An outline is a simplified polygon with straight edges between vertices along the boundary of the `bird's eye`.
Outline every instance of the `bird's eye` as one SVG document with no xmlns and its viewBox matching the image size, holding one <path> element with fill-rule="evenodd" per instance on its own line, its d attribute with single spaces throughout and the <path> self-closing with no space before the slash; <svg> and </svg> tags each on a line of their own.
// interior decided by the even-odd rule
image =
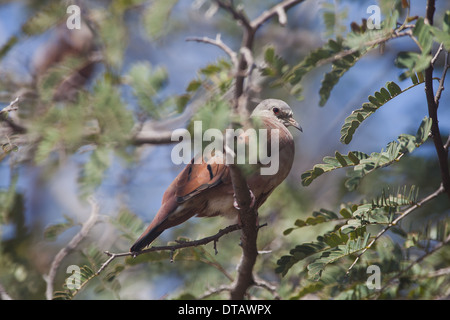
<svg viewBox="0 0 450 320">
<path fill-rule="evenodd" d="M 279 108 L 275 107 L 272 109 L 275 115 L 279 114 L 280 111 Z"/>
</svg>

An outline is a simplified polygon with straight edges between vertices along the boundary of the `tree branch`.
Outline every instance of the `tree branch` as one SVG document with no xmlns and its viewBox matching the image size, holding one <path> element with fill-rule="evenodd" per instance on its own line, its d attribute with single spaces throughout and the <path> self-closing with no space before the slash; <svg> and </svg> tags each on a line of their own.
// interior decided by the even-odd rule
<svg viewBox="0 0 450 320">
<path fill-rule="evenodd" d="M 236 224 L 232 225 L 220 230 L 214 235 L 197 240 L 190 241 L 180 242 L 174 245 L 162 246 L 153 246 L 139 252 L 133 252 L 113 253 L 106 251 L 105 252 L 110 258 L 100 267 L 96 273 L 97 275 L 101 273 L 113 260 L 119 257 L 130 256 L 135 257 L 139 255 L 151 252 L 160 251 L 169 251 L 173 252 L 179 249 L 198 246 L 207 244 L 214 241 L 214 248 L 217 254 L 216 244 L 221 237 L 227 234 L 235 231 L 241 229 L 240 225 Z"/>
<path fill-rule="evenodd" d="M 251 206 L 252 198 L 245 179 L 237 165 L 231 164 L 233 165 L 229 165 L 234 194 L 239 208 L 239 217 L 242 228 L 241 239 L 241 244 L 243 253 L 238 268 L 238 273 L 236 280 L 230 293 L 230 299 L 235 300 L 241 300 L 243 299 L 248 288 L 254 284 L 253 269 L 258 254 L 257 245 L 257 235 L 258 231 L 257 222 L 257 215 L 256 208 Z"/>
<path fill-rule="evenodd" d="M 257 29 L 268 20 L 277 15 L 280 25 L 285 26 L 287 21 L 286 11 L 292 7 L 304 1 L 305 0 L 285 0 L 268 10 L 264 12 L 258 17 L 251 22 L 252 29 Z"/>
<path fill-rule="evenodd" d="M 263 25 L 262 24 L 278 14 L 280 24 L 284 26 L 287 22 L 286 10 L 303 1 L 304 0 L 293 0 L 283 1 L 265 12 L 251 22 L 242 10 L 235 8 L 232 1 L 216 0 L 219 7 L 230 13 L 235 21 L 243 27 L 243 32 L 237 65 L 235 80 L 234 100 L 232 112 L 234 116 L 239 118 L 241 125 L 248 121 L 249 113 L 247 108 L 249 97 L 248 92 L 245 88 L 245 79 L 250 76 L 253 69 L 253 55 L 252 50 L 254 43 L 254 39 L 256 31 Z M 232 184 L 235 197 L 239 211 L 239 218 L 242 226 L 241 243 L 243 252 L 239 266 L 237 278 L 230 291 L 230 298 L 234 300 L 239 300 L 243 299 L 249 287 L 255 284 L 253 273 L 253 268 L 258 254 L 256 241 L 258 229 L 257 224 L 257 210 L 251 206 L 252 198 L 245 179 L 237 165 L 229 165 Z"/>
<path fill-rule="evenodd" d="M 425 90 L 429 115 L 432 120 L 431 135 L 434 143 L 438 158 L 443 187 L 445 192 L 450 198 L 450 173 L 448 163 L 448 153 L 445 149 L 440 132 L 438 116 L 437 112 L 440 101 L 436 101 L 436 97 L 440 97 L 440 93 L 443 89 L 443 80 L 442 83 L 442 88 L 438 91 L 438 95 L 435 96 L 433 88 L 433 74 L 434 68 L 432 64 L 431 64 L 425 71 Z M 433 25 L 433 20 L 435 9 L 435 0 L 427 0 L 426 21 L 431 25 Z M 441 79 L 445 78 L 445 73 Z"/>
<path fill-rule="evenodd" d="M 186 41 L 193 41 L 205 43 L 208 43 L 216 46 L 223 50 L 230 58 L 232 62 L 236 69 L 238 65 L 238 63 L 237 54 L 230 48 L 221 40 L 221 35 L 217 33 L 216 38 L 217 39 L 213 39 L 206 37 L 201 37 L 203 38 L 197 37 L 191 37 L 186 39 Z"/>
<path fill-rule="evenodd" d="M 161 132 L 153 131 L 139 131 L 138 133 L 134 135 L 131 139 L 131 143 L 135 145 L 154 144 L 170 144 L 175 143 L 178 141 L 173 141 L 172 138 L 172 131 L 165 131 Z"/>
</svg>

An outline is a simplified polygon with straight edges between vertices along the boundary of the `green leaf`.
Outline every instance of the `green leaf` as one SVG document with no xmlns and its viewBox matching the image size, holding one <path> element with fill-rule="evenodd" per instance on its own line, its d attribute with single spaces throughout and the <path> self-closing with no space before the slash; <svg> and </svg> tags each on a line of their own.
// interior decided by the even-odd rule
<svg viewBox="0 0 450 320">
<path fill-rule="evenodd" d="M 59 128 L 49 127 L 43 134 L 42 139 L 39 143 L 37 147 L 36 153 L 34 158 L 36 163 L 39 164 L 43 163 L 46 160 L 57 145 L 61 137 Z"/>
<path fill-rule="evenodd" d="M 305 220 L 299 219 L 297 219 L 294 223 L 295 227 L 289 228 L 284 231 L 283 234 L 286 235 L 290 234 L 293 231 L 299 228 L 301 228 L 307 226 L 312 226 L 323 223 L 328 222 L 337 221 L 343 218 L 338 214 L 332 211 L 321 208 L 319 211 L 314 211 L 311 217 L 306 218 Z"/>
<path fill-rule="evenodd" d="M 0 59 L 1 59 L 9 52 L 12 47 L 18 43 L 19 39 L 17 36 L 11 36 L 6 43 L 1 46 L 0 51 Z"/>
<path fill-rule="evenodd" d="M 116 217 L 111 217 L 110 221 L 117 229 L 121 231 L 121 236 L 130 241 L 135 241 L 144 230 L 145 226 L 142 220 L 137 216 L 131 212 L 127 210 L 121 210 Z"/>
<path fill-rule="evenodd" d="M 368 97 L 369 102 L 363 103 L 361 108 L 353 111 L 352 114 L 345 119 L 344 124 L 341 129 L 341 134 L 340 141 L 345 144 L 349 144 L 351 141 L 356 130 L 360 125 L 364 121 L 382 106 L 391 100 L 395 97 L 403 92 L 399 86 L 394 82 L 386 82 L 386 88 L 381 88 L 380 91 L 375 92 L 374 94 Z"/>
<path fill-rule="evenodd" d="M 421 54 L 414 52 L 400 52 L 397 56 L 395 61 L 395 65 L 399 68 L 404 69 L 409 69 L 403 73 L 399 78 L 402 80 L 412 76 L 414 74 L 425 70 L 430 64 L 432 58 L 430 54 L 425 52 Z"/>
<path fill-rule="evenodd" d="M 432 125 L 432 120 L 431 118 L 425 117 L 422 121 L 420 126 L 416 133 L 415 140 L 416 145 L 420 145 L 424 143 L 428 138 L 430 134 Z"/>
<path fill-rule="evenodd" d="M 39 11 L 34 13 L 31 18 L 27 20 L 25 24 L 22 25 L 22 30 L 26 35 L 31 36 L 35 35 L 40 34 L 51 28 L 58 24 L 62 20 L 67 18 L 67 14 L 66 12 L 67 6 L 62 5 L 59 3 L 54 2 L 49 4 L 45 6 Z"/>
<path fill-rule="evenodd" d="M 159 67 L 154 68 L 147 62 L 137 62 L 132 65 L 128 74 L 130 81 L 130 85 L 132 86 L 134 95 L 137 97 L 139 107 L 149 115 L 152 119 L 160 119 L 164 114 L 165 108 L 161 108 L 162 104 L 159 102 L 155 102 L 154 99 L 167 82 L 168 76 L 167 72 L 165 68 Z"/>
<path fill-rule="evenodd" d="M 301 176 L 303 186 L 308 186 L 315 179 L 324 173 L 341 168 L 352 166 L 353 170 L 348 173 L 348 178 L 344 184 L 349 190 L 353 190 L 358 186 L 361 179 L 366 175 L 377 169 L 388 166 L 393 163 L 399 160 L 404 154 L 413 152 L 418 147 L 422 145 L 428 138 L 431 127 L 431 119 L 425 116 L 415 136 L 403 134 L 399 136 L 397 141 L 393 141 L 388 144 L 386 151 L 376 152 L 369 155 L 361 152 L 353 151 L 351 155 L 342 155 L 336 151 L 336 158 L 330 157 L 323 157 L 323 164 L 316 164 L 312 169 L 304 172 Z"/>
<path fill-rule="evenodd" d="M 277 262 L 278 266 L 275 271 L 283 276 L 285 276 L 289 270 L 293 265 L 306 258 L 319 252 L 327 247 L 326 243 L 322 242 L 316 242 L 312 243 L 305 243 L 297 246 L 291 250 L 289 255 L 282 256 Z"/>
<path fill-rule="evenodd" d="M 65 222 L 48 226 L 44 231 L 44 238 L 47 240 L 52 241 L 56 240 L 57 237 L 66 230 L 74 226 L 74 220 L 69 217 L 65 215 L 64 216 L 66 220 Z"/>
<path fill-rule="evenodd" d="M 331 157 L 326 157 L 322 160 L 326 163 L 322 164 L 318 164 L 314 166 L 312 170 L 308 170 L 301 175 L 302 183 L 304 186 L 308 186 L 311 182 L 324 173 L 341 168 L 355 165 L 355 162 L 360 162 L 365 159 L 369 157 L 368 155 L 357 151 L 353 151 L 351 156 L 347 155 L 342 155 L 336 151 L 336 155 L 338 155 L 339 159 Z M 352 158 L 353 160 L 349 159 Z"/>
<path fill-rule="evenodd" d="M 118 69 L 120 69 L 124 60 L 124 51 L 127 46 L 127 31 L 122 13 L 123 12 L 114 13 L 110 11 L 102 11 L 98 31 L 99 38 L 104 48 L 102 51 L 105 63 L 109 66 Z"/>
<path fill-rule="evenodd" d="M 281 77 L 285 71 L 286 68 L 288 68 L 287 62 L 280 56 L 276 54 L 274 46 L 270 46 L 265 49 L 264 54 L 264 59 L 266 64 L 262 70 L 262 74 L 265 76 L 274 77 Z M 282 84 L 281 82 L 274 81 L 276 82 L 271 83 L 272 86 L 276 86 Z"/>
<path fill-rule="evenodd" d="M 361 56 L 361 52 L 357 52 L 343 56 L 341 59 L 335 60 L 332 64 L 332 71 L 325 74 L 323 81 L 322 79 L 321 87 L 319 91 L 320 100 L 319 103 L 320 106 L 324 106 L 328 100 L 330 96 L 331 92 L 334 87 L 338 82 L 343 75 L 353 66 L 354 66 Z"/>
<path fill-rule="evenodd" d="M 179 0 L 156 0 L 151 2 L 149 6 L 145 9 L 142 17 L 143 19 L 143 24 L 145 27 L 145 29 L 152 40 L 155 40 L 160 38 L 168 32 L 168 19 L 173 8 Z"/>
<path fill-rule="evenodd" d="M 63 291 L 55 291 L 53 297 L 54 300 L 69 300 L 73 299 L 82 288 L 92 279 L 98 275 L 89 267 L 90 266 L 85 265 L 80 268 L 80 287 L 78 288 L 73 289 L 69 289 L 66 284 L 65 280 L 64 285 L 65 290 Z M 69 275 L 70 278 L 73 275 Z"/>
<path fill-rule="evenodd" d="M 330 264 L 338 260 L 348 256 L 354 254 L 363 249 L 367 246 L 368 240 L 370 235 L 367 233 L 365 237 L 360 237 L 354 240 L 350 240 L 345 244 L 340 245 L 336 247 L 329 249 L 323 252 L 320 257 L 311 263 L 307 266 L 308 272 L 309 277 L 316 281 L 320 279 L 325 268 Z"/>
<path fill-rule="evenodd" d="M 82 196 L 86 196 L 92 193 L 94 189 L 100 185 L 103 180 L 105 172 L 109 167 L 111 162 L 110 155 L 110 150 L 107 148 L 96 148 L 92 153 L 89 159 L 85 164 L 79 178 L 79 185 Z"/>
<path fill-rule="evenodd" d="M 192 80 L 188 85 L 186 89 L 187 92 L 193 92 L 197 91 L 197 89 L 201 87 L 202 83 L 202 81 L 198 80 Z"/>
<path fill-rule="evenodd" d="M 126 106 L 122 101 L 120 92 L 112 80 L 107 78 L 97 81 L 94 86 L 92 96 L 89 97 L 91 105 L 93 106 L 92 114 L 97 120 L 102 134 L 98 136 L 99 141 L 98 141 L 101 146 L 111 143 L 126 143 L 134 124 L 132 113 L 128 110 Z"/>
</svg>

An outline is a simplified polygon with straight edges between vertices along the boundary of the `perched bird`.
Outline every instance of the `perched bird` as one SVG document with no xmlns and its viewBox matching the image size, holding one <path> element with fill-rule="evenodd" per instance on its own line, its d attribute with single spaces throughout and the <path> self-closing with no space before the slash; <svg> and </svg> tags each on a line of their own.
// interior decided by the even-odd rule
<svg viewBox="0 0 450 320">
<path fill-rule="evenodd" d="M 164 230 L 180 224 L 194 216 L 203 217 L 221 216 L 238 217 L 238 210 L 234 197 L 229 168 L 223 158 L 223 153 L 218 160 L 218 156 L 214 156 L 208 159 L 202 156 L 202 162 L 195 157 L 173 181 L 164 193 L 161 206 L 154 219 L 130 249 L 130 252 L 138 252 L 147 246 L 159 236 Z M 293 117 L 293 113 L 288 104 L 281 100 L 273 99 L 266 99 L 257 105 L 249 118 L 261 128 L 267 129 L 267 140 L 275 136 L 271 130 L 278 129 L 278 159 L 279 163 L 278 170 L 272 175 L 263 175 L 259 170 L 253 170 L 245 176 L 252 198 L 252 205 L 258 208 L 263 204 L 271 193 L 288 175 L 292 166 L 295 152 L 293 137 L 286 127 L 292 126 L 303 131 Z M 246 141 L 248 137 L 244 135 L 237 138 Z M 253 166 L 260 167 L 264 165 L 259 163 Z"/>
</svg>

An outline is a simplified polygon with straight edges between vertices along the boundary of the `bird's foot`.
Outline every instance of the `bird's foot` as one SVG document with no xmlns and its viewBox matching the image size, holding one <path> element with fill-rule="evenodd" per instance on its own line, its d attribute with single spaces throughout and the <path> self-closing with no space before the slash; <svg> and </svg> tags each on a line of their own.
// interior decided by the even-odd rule
<svg viewBox="0 0 450 320">
<path fill-rule="evenodd" d="M 249 206 L 251 208 L 253 208 L 255 204 L 256 200 L 256 198 L 250 188 L 249 190 L 251 199 L 251 202 Z M 237 210 L 241 210 L 237 201 L 236 196 L 237 195 L 233 194 L 233 198 L 234 200 L 233 205 Z"/>
</svg>

